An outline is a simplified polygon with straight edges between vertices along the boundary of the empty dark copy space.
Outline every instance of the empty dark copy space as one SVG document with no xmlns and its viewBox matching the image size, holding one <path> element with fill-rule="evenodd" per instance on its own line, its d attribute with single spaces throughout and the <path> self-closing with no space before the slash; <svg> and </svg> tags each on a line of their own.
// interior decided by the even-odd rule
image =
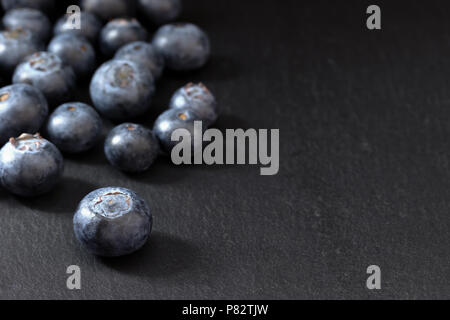
<svg viewBox="0 0 450 320">
<path fill-rule="evenodd" d="M 445 1 L 293 1 L 187 0 L 181 20 L 194 22 L 207 31 L 213 45 L 213 56 L 206 67 L 194 73 L 166 73 L 159 83 L 151 112 L 136 121 L 151 127 L 157 115 L 165 109 L 172 92 L 190 81 L 203 81 L 215 94 L 223 110 L 217 128 L 245 128 L 280 129 L 280 172 L 274 176 L 260 176 L 258 166 L 174 166 L 168 158 L 161 158 L 147 173 L 127 176 L 108 165 L 100 145 L 90 153 L 66 157 L 64 180 L 56 190 L 40 198 L 20 199 L 0 189 L 0 298 L 75 299 L 93 298 L 182 299 L 261 299 L 450 298 L 449 262 L 450 257 L 450 53 L 450 5 Z M 71 219 L 78 203 L 89 191 L 106 186 L 122 186 L 134 190 L 148 201 L 154 216 L 154 229 L 148 244 L 135 254 L 117 259 L 97 258 L 86 252 L 74 238 Z M 377 3 L 382 9 L 382 31 L 369 31 L 366 27 L 366 7 Z M 66 267 L 73 264 L 80 265 L 82 274 L 82 289 L 71 291 L 66 288 Z M 366 268 L 373 264 L 380 266 L 382 274 L 382 290 L 369 291 L 366 287 Z M 78 100 L 89 102 L 86 86 L 78 94 Z"/>
</svg>

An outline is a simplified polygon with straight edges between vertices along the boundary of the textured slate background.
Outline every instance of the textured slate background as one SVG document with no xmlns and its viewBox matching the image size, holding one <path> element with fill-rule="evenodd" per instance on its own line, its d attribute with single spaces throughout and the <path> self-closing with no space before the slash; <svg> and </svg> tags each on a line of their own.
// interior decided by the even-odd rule
<svg viewBox="0 0 450 320">
<path fill-rule="evenodd" d="M 213 298 L 257 299 L 390 298 L 450 298 L 449 262 L 450 256 L 450 37 L 450 6 L 444 1 L 377 1 L 382 9 L 383 31 L 371 32 L 365 28 L 367 1 L 287 1 L 191 0 L 186 2 L 183 19 L 197 23 L 210 33 L 214 51 L 211 62 L 203 70 L 189 74 L 168 73 L 160 83 L 152 111 L 141 120 L 149 126 L 165 107 L 172 92 L 189 81 L 203 81 L 215 92 L 223 110 L 218 128 L 280 128 L 280 174 L 272 177 L 261 177 L 256 166 L 176 167 L 163 158 L 146 174 L 130 176 L 120 173 L 106 164 L 100 145 L 94 152 L 66 158 L 65 179 L 57 190 L 41 198 L 24 200 L 0 190 L 0 298 L 74 299 L 97 298 L 194 299 Z M 72 230 L 72 215 L 80 199 L 93 189 L 117 184 L 135 190 L 149 201 L 155 220 L 154 234 L 148 244 L 136 254 L 118 259 L 100 259 L 87 254 L 75 240 Z M 373 292 L 365 289 L 366 269 L 372 263 L 382 268 L 382 291 Z M 78 264 L 82 270 L 82 291 L 66 290 L 66 266 Z M 80 90 L 79 100 L 88 101 L 84 90 Z"/>
</svg>

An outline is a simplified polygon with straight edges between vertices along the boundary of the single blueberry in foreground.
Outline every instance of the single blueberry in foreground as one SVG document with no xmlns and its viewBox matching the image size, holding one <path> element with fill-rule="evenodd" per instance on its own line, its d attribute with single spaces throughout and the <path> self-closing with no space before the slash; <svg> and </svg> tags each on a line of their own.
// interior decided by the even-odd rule
<svg viewBox="0 0 450 320">
<path fill-rule="evenodd" d="M 32 8 L 40 10 L 44 12 L 49 13 L 54 7 L 55 0 L 2 0 L 1 2 L 4 9 L 6 11 L 17 8 Z"/>
<path fill-rule="evenodd" d="M 43 124 L 48 114 L 48 107 L 46 99 L 40 91 L 36 88 L 27 84 L 15 84 L 0 89 L 0 143 L 2 146 L 7 142 L 9 138 L 18 136 L 24 132 L 37 132 Z"/>
<path fill-rule="evenodd" d="M 131 19 L 119 18 L 111 21 L 105 25 L 101 32 L 99 41 L 100 45 L 100 49 L 104 55 L 109 56 L 113 56 L 118 49 L 127 44 L 132 42 L 139 41 L 146 41 L 148 37 L 148 33 L 147 32 L 136 19 Z"/>
<path fill-rule="evenodd" d="M 48 51 L 56 55 L 67 65 L 71 66 L 76 75 L 78 80 L 91 75 L 95 68 L 96 64 L 96 57 L 95 50 L 87 39 L 81 36 L 77 36 L 69 33 L 65 33 L 57 36 L 52 39 L 48 47 Z"/>
<path fill-rule="evenodd" d="M 3 18 L 3 24 L 6 29 L 11 30 L 15 29 L 20 28 L 32 31 L 36 39 L 40 41 L 47 41 L 51 34 L 51 24 L 47 16 L 40 11 L 36 9 L 28 8 L 18 8 L 7 12 Z"/>
<path fill-rule="evenodd" d="M 132 118 L 142 114 L 147 111 L 150 106 L 153 94 L 155 89 L 153 77 L 150 71 L 129 60 L 112 60 L 102 65 L 96 72 L 93 77 L 90 86 L 90 95 L 96 109 L 105 117 L 114 120 L 124 120 Z"/>
<path fill-rule="evenodd" d="M 15 30 L 4 31 L 0 32 L 0 71 L 9 75 L 10 76 L 14 71 L 18 64 L 21 63 L 24 58 L 36 52 L 44 49 L 44 44 L 36 40 L 33 36 L 32 31 L 23 29 L 13 29 Z"/>
<path fill-rule="evenodd" d="M 96 44 L 98 36 L 102 28 L 102 24 L 100 20 L 93 14 L 89 12 L 85 12 L 81 11 L 80 14 L 80 29 L 74 28 L 72 24 L 72 20 L 71 14 L 67 14 L 60 18 L 56 23 L 53 31 L 55 35 L 64 34 L 71 34 L 79 36 L 83 36 L 87 39 L 93 44 Z"/>
<path fill-rule="evenodd" d="M 126 0 L 81 0 L 81 7 L 83 11 L 86 11 L 96 15 L 104 21 L 108 21 L 115 18 L 133 16 L 135 11 L 134 1 Z"/>
<path fill-rule="evenodd" d="M 154 78 L 157 79 L 161 77 L 164 67 L 164 57 L 156 51 L 152 45 L 148 43 L 141 41 L 137 41 L 128 44 L 119 49 L 116 53 L 114 59 L 120 59 L 131 60 L 150 70 Z"/>
<path fill-rule="evenodd" d="M 0 150 L 0 178 L 4 188 L 17 195 L 27 197 L 40 195 L 50 191 L 60 181 L 64 168 L 63 157 L 57 148 L 50 142 L 37 135 L 23 134 L 18 138 L 11 138 L 9 142 Z"/>
<path fill-rule="evenodd" d="M 69 100 L 74 90 L 76 83 L 76 78 L 72 67 L 65 65 L 57 55 L 47 52 L 37 52 L 29 57 L 16 68 L 13 77 L 13 83 L 26 83 L 34 86 L 41 90 L 46 98 L 50 106 L 54 107 L 64 102 Z"/>
<path fill-rule="evenodd" d="M 105 155 L 110 163 L 121 170 L 128 172 L 142 172 L 148 169 L 153 163 L 157 157 L 159 152 L 159 142 L 150 130 L 141 125 L 130 123 L 125 123 L 116 127 L 111 131 L 106 139 L 104 147 Z"/>
<path fill-rule="evenodd" d="M 191 140 L 192 144 L 191 143 L 192 148 L 191 152 L 192 156 L 194 151 L 194 134 L 202 135 L 203 132 L 196 132 L 195 131 L 194 121 L 201 121 L 200 116 L 195 113 L 191 108 L 184 108 L 182 109 L 170 109 L 161 114 L 156 120 L 154 125 L 153 132 L 158 139 L 164 151 L 170 154 L 174 146 L 180 142 L 178 141 L 172 141 L 172 133 L 178 129 L 186 129 L 182 132 L 184 137 L 179 139 L 181 140 L 185 138 L 184 133 L 188 134 Z M 202 131 L 203 131 L 207 128 L 202 126 Z"/>
<path fill-rule="evenodd" d="M 141 248 L 146 242 L 151 232 L 152 226 L 152 216 L 146 201 L 134 192 L 125 188 L 115 187 L 109 187 L 96 190 L 88 194 L 80 203 L 75 213 L 73 220 L 75 236 L 83 245 L 87 250 L 96 255 L 108 257 L 115 257 L 129 254 Z"/>
<path fill-rule="evenodd" d="M 50 116 L 46 127 L 49 140 L 55 144 L 61 151 L 69 153 L 77 153 L 86 151 L 92 148 L 98 141 L 102 131 L 102 120 L 96 111 L 90 106 L 86 104 L 78 102 L 64 104 L 58 107 Z"/>
<path fill-rule="evenodd" d="M 201 83 L 197 84 L 190 83 L 175 92 L 170 101 L 169 107 L 174 109 L 178 109 L 189 108 L 195 111 L 196 114 L 209 126 L 213 124 L 217 120 L 218 116 L 218 109 L 216 100 L 214 96 L 211 92 L 205 85 Z"/>
<path fill-rule="evenodd" d="M 164 57 L 168 68 L 178 71 L 187 71 L 197 69 L 205 65 L 209 58 L 210 54 L 210 43 L 208 37 L 204 31 L 194 24 L 188 23 L 176 23 L 165 25 L 159 28 L 154 37 L 152 42 L 155 47 Z"/>
<path fill-rule="evenodd" d="M 181 0 L 138 0 L 138 9 L 144 16 L 146 18 L 156 24 L 161 24 L 170 22 L 176 19 L 180 14 L 182 10 L 182 5 Z"/>
</svg>

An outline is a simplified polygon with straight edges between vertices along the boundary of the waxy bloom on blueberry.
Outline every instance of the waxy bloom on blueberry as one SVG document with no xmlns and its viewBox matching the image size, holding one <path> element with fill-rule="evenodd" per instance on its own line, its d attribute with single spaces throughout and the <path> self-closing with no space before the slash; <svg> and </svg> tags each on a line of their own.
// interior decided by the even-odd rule
<svg viewBox="0 0 450 320">
<path fill-rule="evenodd" d="M 156 51 L 154 47 L 149 43 L 141 41 L 137 41 L 128 44 L 119 49 L 116 53 L 114 59 L 121 59 L 130 60 L 139 64 L 143 67 L 148 69 L 151 71 L 154 78 L 157 79 L 161 76 L 164 68 L 164 57 Z"/>
<path fill-rule="evenodd" d="M 48 13 L 54 8 L 54 5 L 56 0 L 2 0 L 1 2 L 4 10 L 7 11 L 17 8 L 33 8 Z"/>
<path fill-rule="evenodd" d="M 115 257 L 129 254 L 141 248 L 146 242 L 151 232 L 152 226 L 152 216 L 146 201 L 134 192 L 125 188 L 115 187 L 109 187 L 96 190 L 88 194 L 80 203 L 75 213 L 73 220 L 75 236 L 88 251 L 96 255 L 110 257 Z"/>
<path fill-rule="evenodd" d="M 164 57 L 168 68 L 178 71 L 187 71 L 197 69 L 205 65 L 209 58 L 210 54 L 210 44 L 209 39 L 205 32 L 196 25 L 189 23 L 176 23 L 165 25 L 159 28 L 154 37 L 152 42 L 155 47 Z"/>
<path fill-rule="evenodd" d="M 79 80 L 88 76 L 91 75 L 95 68 L 96 64 L 96 56 L 94 48 L 86 38 L 68 33 L 64 33 L 57 36 L 52 39 L 48 47 L 48 51 L 56 55 L 67 65 L 71 66 L 76 75 Z"/>
<path fill-rule="evenodd" d="M 92 148 L 98 141 L 102 131 L 102 120 L 96 111 L 90 106 L 86 104 L 78 102 L 64 104 L 58 107 L 50 116 L 46 127 L 49 140 L 53 142 L 61 151 L 68 153 L 77 153 L 86 151 Z"/>
<path fill-rule="evenodd" d="M 151 131 L 143 126 L 131 123 L 124 123 L 114 128 L 109 134 L 105 142 L 104 149 L 106 157 L 111 164 L 121 170 L 129 172 L 141 172 L 147 170 L 153 163 L 157 157 L 160 150 L 158 141 Z"/>
<path fill-rule="evenodd" d="M 29 57 L 16 68 L 13 77 L 13 83 L 26 83 L 34 86 L 41 90 L 48 102 L 50 106 L 54 107 L 70 99 L 76 84 L 76 77 L 72 68 L 64 63 L 57 55 L 47 52 L 37 52 Z"/>
<path fill-rule="evenodd" d="M 28 84 L 15 84 L 0 89 L 0 144 L 2 145 L 7 142 L 9 138 L 18 136 L 24 132 L 37 132 L 43 124 L 48 114 L 48 107 L 46 99 L 38 89 Z"/>
<path fill-rule="evenodd" d="M 38 41 L 47 41 L 51 34 L 51 24 L 47 16 L 40 11 L 36 9 L 28 8 L 18 8 L 7 12 L 3 18 L 3 25 L 9 30 L 13 30 L 19 28 L 29 30 L 33 32 L 33 34 Z"/>
<path fill-rule="evenodd" d="M 50 191 L 60 181 L 63 171 L 64 165 L 62 156 L 58 149 L 50 142 L 42 138 L 40 135 L 22 134 L 20 137 L 11 139 L 0 151 L 0 176 L 1 182 L 4 188 L 17 195 L 27 197 L 40 195 Z"/>
<path fill-rule="evenodd" d="M 102 65 L 95 73 L 90 84 L 90 95 L 96 109 L 105 117 L 114 120 L 124 120 L 132 118 L 142 114 L 147 111 L 150 106 L 152 98 L 155 88 L 152 73 L 148 70 L 129 60 L 112 60 Z"/>
<path fill-rule="evenodd" d="M 101 31 L 99 40 L 100 44 L 100 49 L 104 55 L 109 56 L 113 56 L 118 49 L 127 44 L 132 42 L 139 41 L 146 41 L 148 37 L 148 33 L 147 32 L 136 19 L 129 19 L 121 18 L 110 21 Z"/>
<path fill-rule="evenodd" d="M 32 31 L 23 29 L 14 29 L 0 32 L 0 70 L 8 75 L 12 74 L 19 63 L 21 63 L 24 58 L 36 52 L 44 49 L 44 44 L 36 40 Z"/>
<path fill-rule="evenodd" d="M 170 22 L 176 19 L 180 14 L 182 10 L 182 5 L 181 0 L 138 0 L 138 8 L 139 12 L 143 13 L 144 17 L 151 20 L 154 24 L 161 24 Z"/>
<path fill-rule="evenodd" d="M 81 0 L 81 7 L 83 11 L 86 11 L 96 15 L 104 21 L 108 21 L 115 18 L 133 16 L 135 10 L 134 1 L 126 0 Z"/>
<path fill-rule="evenodd" d="M 218 117 L 218 109 L 216 99 L 209 89 L 203 83 L 196 84 L 190 83 L 175 92 L 171 99 L 169 104 L 170 108 L 177 109 L 189 108 L 195 111 L 195 112 L 208 126 L 214 123 Z"/>
</svg>

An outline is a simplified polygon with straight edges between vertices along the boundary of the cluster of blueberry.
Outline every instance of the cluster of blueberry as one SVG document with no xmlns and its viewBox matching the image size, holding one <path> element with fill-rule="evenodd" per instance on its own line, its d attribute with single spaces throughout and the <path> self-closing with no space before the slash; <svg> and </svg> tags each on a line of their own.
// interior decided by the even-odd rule
<svg viewBox="0 0 450 320">
<path fill-rule="evenodd" d="M 170 23 L 180 15 L 182 0 L 81 0 L 81 12 L 77 12 L 81 28 L 74 28 L 72 13 L 61 17 L 53 28 L 48 16 L 53 10 L 56 0 L 2 0 L 4 31 L 0 31 L 0 72 L 12 79 L 12 84 L 0 89 L 0 143 L 5 144 L 0 151 L 0 181 L 4 188 L 19 196 L 36 196 L 50 191 L 60 180 L 65 165 L 62 153 L 81 153 L 93 148 L 101 139 L 103 117 L 121 123 L 109 133 L 104 143 L 104 149 L 107 160 L 118 169 L 128 172 L 142 172 L 149 168 L 160 153 L 170 153 L 175 144 L 170 138 L 176 129 L 184 128 L 193 135 L 194 121 L 203 121 L 205 127 L 212 125 L 219 116 L 215 96 L 202 84 L 189 84 L 175 92 L 169 104 L 169 109 L 158 117 L 152 131 L 139 124 L 124 122 L 144 114 L 150 106 L 155 89 L 155 81 L 160 78 L 165 68 L 177 71 L 195 70 L 206 64 L 210 54 L 210 44 L 207 35 L 196 25 L 188 23 Z M 94 254 L 106 256 L 120 256 L 137 250 L 145 243 L 151 231 L 152 217 L 146 202 L 131 190 L 115 187 L 95 190 L 82 200 L 74 216 L 74 229 L 77 238 Z M 81 102 L 71 102 L 74 90 L 81 81 L 90 79 L 89 89 L 93 107 Z M 137 10 L 156 25 L 160 25 L 151 42 L 147 42 L 150 34 L 134 17 Z M 100 56 L 110 59 L 95 70 Z M 45 138 L 36 132 L 42 130 Z"/>
</svg>

